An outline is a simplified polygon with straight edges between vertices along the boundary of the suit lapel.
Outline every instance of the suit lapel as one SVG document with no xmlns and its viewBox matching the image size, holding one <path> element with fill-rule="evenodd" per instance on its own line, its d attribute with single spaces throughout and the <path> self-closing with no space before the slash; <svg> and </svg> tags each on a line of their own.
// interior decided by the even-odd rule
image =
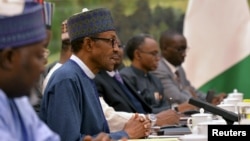
<svg viewBox="0 0 250 141">
<path fill-rule="evenodd" d="M 128 83 L 126 79 L 122 79 L 124 80 L 124 82 L 133 94 L 142 104 L 145 109 L 145 107 L 148 108 L 144 110 L 147 112 L 151 111 L 150 112 L 153 110 L 151 108 L 145 101 L 142 97 L 142 96 L 138 94 L 136 90 L 135 91 L 134 87 L 131 86 L 130 83 Z"/>
<path fill-rule="evenodd" d="M 167 69 L 169 73 L 171 78 L 174 82 L 174 84 L 175 82 L 177 86 L 179 83 L 178 83 L 175 75 L 171 70 L 169 66 L 165 63 L 163 59 L 160 60 L 161 65 L 159 65 L 165 68 L 164 70 Z"/>
<path fill-rule="evenodd" d="M 126 95 L 119 85 L 117 84 L 116 80 L 113 80 L 115 79 L 108 75 L 107 72 L 105 72 L 104 77 L 106 78 L 107 82 L 108 83 L 112 86 L 109 88 L 115 89 L 113 90 L 117 92 L 114 94 L 116 94 L 120 95 L 123 99 L 124 100 L 128 103 L 130 107 L 132 107 L 134 111 L 137 111 L 133 104 L 131 102 Z"/>
</svg>

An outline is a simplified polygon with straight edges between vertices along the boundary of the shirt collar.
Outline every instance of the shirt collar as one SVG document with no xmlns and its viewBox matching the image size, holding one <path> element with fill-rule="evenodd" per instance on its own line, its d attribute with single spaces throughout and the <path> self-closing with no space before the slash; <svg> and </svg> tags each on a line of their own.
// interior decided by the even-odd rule
<svg viewBox="0 0 250 141">
<path fill-rule="evenodd" d="M 95 75 L 87 66 L 84 62 L 80 60 L 81 59 L 76 56 L 77 55 L 72 54 L 70 58 L 72 60 L 76 62 L 85 73 L 89 78 L 94 79 Z"/>
<path fill-rule="evenodd" d="M 115 75 L 115 71 L 106 71 L 110 77 L 114 77 Z"/>
<path fill-rule="evenodd" d="M 143 73 L 145 72 L 137 68 L 132 65 L 131 66 L 132 70 L 139 76 L 147 77 L 148 75 L 148 73 Z"/>
<path fill-rule="evenodd" d="M 175 73 L 177 71 L 179 67 L 176 67 L 170 63 L 164 58 L 163 57 L 163 62 L 168 66 L 169 66 L 170 69 L 172 73 Z"/>
</svg>

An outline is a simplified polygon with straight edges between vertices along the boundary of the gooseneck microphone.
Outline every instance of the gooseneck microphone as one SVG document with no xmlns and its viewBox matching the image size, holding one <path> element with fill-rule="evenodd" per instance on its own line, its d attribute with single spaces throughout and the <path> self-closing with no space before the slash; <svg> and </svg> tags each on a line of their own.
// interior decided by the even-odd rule
<svg viewBox="0 0 250 141">
<path fill-rule="evenodd" d="M 197 107 L 202 108 L 207 111 L 213 114 L 221 116 L 227 123 L 228 125 L 232 125 L 235 121 L 239 121 L 239 117 L 236 113 L 229 111 L 226 110 L 219 107 L 213 105 L 207 102 L 205 102 L 201 100 L 193 98 L 190 98 L 189 100 L 189 104 L 191 104 Z"/>
</svg>

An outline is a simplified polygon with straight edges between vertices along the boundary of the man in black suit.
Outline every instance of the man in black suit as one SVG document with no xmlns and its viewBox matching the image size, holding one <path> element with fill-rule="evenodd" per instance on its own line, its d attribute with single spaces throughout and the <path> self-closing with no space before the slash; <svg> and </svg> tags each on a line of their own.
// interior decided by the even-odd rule
<svg viewBox="0 0 250 141">
<path fill-rule="evenodd" d="M 122 63 L 123 54 L 123 50 L 122 47 L 119 51 L 118 56 L 115 57 L 116 61 L 115 70 L 111 72 L 106 71 L 102 71 L 97 74 L 94 80 L 96 84 L 99 95 L 105 100 L 107 104 L 112 107 L 117 111 L 122 111 L 127 112 L 127 114 L 135 113 L 139 113 L 143 116 L 146 114 L 152 113 L 152 109 L 150 105 L 146 103 L 144 99 L 134 90 L 132 86 L 131 86 L 124 80 L 118 80 L 114 77 L 119 73 L 118 69 L 119 67 Z M 171 124 L 175 124 L 179 123 L 179 116 L 174 110 L 168 109 L 170 110 L 165 110 L 156 114 L 155 116 L 157 117 L 156 125 L 160 126 L 162 125 Z M 125 117 L 124 120 L 128 120 Z M 122 120 L 122 118 L 119 119 Z"/>
<path fill-rule="evenodd" d="M 118 84 L 121 82 L 118 82 L 115 78 L 115 73 L 118 73 L 114 71 L 112 72 L 102 71 L 96 76 L 95 80 L 97 87 L 99 93 L 101 97 L 103 97 L 106 102 L 116 110 L 119 111 L 133 112 L 133 113 L 137 112 L 147 114 L 147 113 L 151 113 L 152 111 L 151 107 L 141 98 L 141 96 L 134 92 L 134 91 L 129 85 L 126 81 L 123 81 L 123 84 Z M 130 95 L 126 94 L 128 93 L 132 94 Z M 130 97 L 134 96 L 133 97 L 133 98 Z"/>
</svg>

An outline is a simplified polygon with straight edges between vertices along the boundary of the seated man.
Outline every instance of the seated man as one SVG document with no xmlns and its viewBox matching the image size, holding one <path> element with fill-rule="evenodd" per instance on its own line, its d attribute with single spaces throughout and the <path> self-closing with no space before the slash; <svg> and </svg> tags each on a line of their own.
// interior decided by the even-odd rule
<svg viewBox="0 0 250 141">
<path fill-rule="evenodd" d="M 105 102 L 102 97 L 99 97 L 100 102 L 106 119 L 107 119 L 109 127 L 111 132 L 115 132 L 121 130 L 125 127 L 125 125 L 129 120 L 129 119 L 135 115 L 135 113 L 122 112 L 118 112 L 116 111 Z M 61 29 L 61 34 L 62 46 L 59 60 L 54 67 L 50 70 L 43 83 L 43 92 L 47 86 L 47 84 L 50 79 L 50 78 L 55 71 L 59 68 L 69 59 L 72 54 L 71 49 L 70 39 L 69 38 L 67 26 L 67 20 L 66 20 L 62 22 Z"/>
<path fill-rule="evenodd" d="M 186 76 L 185 72 L 181 65 L 184 61 L 186 54 L 187 47 L 187 43 L 186 38 L 182 35 L 174 31 L 166 31 L 161 34 L 159 43 L 160 45 L 161 52 L 161 56 L 162 56 L 159 62 L 159 66 L 152 73 L 160 79 L 164 87 L 164 93 L 168 98 L 172 98 L 172 102 L 179 104 L 183 103 L 189 100 L 190 97 L 196 97 L 200 99 L 205 101 L 207 97 L 206 94 L 202 93 L 202 92 L 195 89 L 187 79 Z M 216 105 L 221 102 L 226 95 L 222 93 L 217 96 L 212 97 L 208 102 L 210 102 L 215 105 Z"/>
<path fill-rule="evenodd" d="M 123 129 L 125 125 L 128 121 L 134 115 L 136 111 L 130 112 L 115 111 L 115 109 L 107 104 L 106 101 L 104 101 L 103 97 L 99 97 L 102 108 L 104 112 L 104 114 L 108 122 L 109 128 L 110 126 L 110 131 L 115 132 Z M 47 82 L 49 81 L 50 77 L 54 72 L 56 70 L 70 58 L 71 50 L 71 46 L 69 42 L 68 30 L 67 29 L 67 22 L 63 21 L 65 22 L 62 22 L 62 37 L 62 46 L 59 63 L 56 64 L 55 67 L 53 67 L 46 77 L 44 83 L 44 88 L 48 87 L 47 86 Z M 165 115 L 171 115 L 171 113 L 175 114 L 177 113 L 169 111 L 165 111 L 156 115 L 157 117 L 157 125 L 164 125 L 168 123 L 175 123 L 170 119 Z M 122 61 L 123 50 L 122 50 L 118 52 L 118 56 L 119 55 L 116 59 L 118 64 Z M 174 117 L 173 121 L 178 121 L 178 118 L 175 118 L 175 116 L 172 117 Z M 99 74 L 98 74 L 94 80 L 98 80 L 96 78 L 99 78 Z M 120 65 L 115 65 L 115 69 L 117 67 Z M 151 111 L 151 107 L 147 108 Z M 141 114 L 139 115 L 143 116 L 145 115 Z"/>
<path fill-rule="evenodd" d="M 60 141 L 59 136 L 50 129 L 48 127 L 44 122 L 42 122 L 35 112 L 28 99 L 29 91 L 39 78 L 39 75 L 43 72 L 45 59 L 44 52 L 45 52 L 44 48 L 46 40 L 46 32 L 42 15 L 42 6 L 34 2 L 23 2 L 25 3 L 14 1 L 0 1 L 1 8 L 0 13 L 0 112 L 0 141 Z"/>
<path fill-rule="evenodd" d="M 164 90 L 162 85 L 159 79 L 155 75 L 150 73 L 152 71 L 156 69 L 158 65 L 158 62 L 160 58 L 159 53 L 159 48 L 157 43 L 155 39 L 149 35 L 145 34 L 141 34 L 133 37 L 129 40 L 126 46 L 126 52 L 128 57 L 132 62 L 131 66 L 123 68 L 120 72 L 124 80 L 128 82 L 132 86 L 134 90 L 136 90 L 137 94 L 142 96 L 145 101 L 152 107 L 154 114 L 164 110 L 171 108 L 171 99 L 167 99 L 163 92 Z M 182 112 L 189 110 L 195 109 L 197 108 L 187 103 L 184 103 L 175 108 L 177 111 Z"/>
<path fill-rule="evenodd" d="M 62 140 L 63 141 L 82 140 L 87 134 L 95 137 L 98 133 L 103 132 L 108 133 L 111 139 L 118 140 L 124 137 L 132 139 L 146 137 L 149 133 L 149 128 L 150 124 L 148 120 L 140 117 L 136 114 L 127 122 L 122 130 L 116 132 L 112 132 L 111 133 L 99 101 L 98 95 L 95 84 L 93 80 L 96 74 L 101 70 L 113 70 L 115 62 L 115 58 L 119 49 L 116 31 L 110 11 L 104 8 L 99 8 L 92 10 L 78 13 L 71 16 L 68 20 L 67 25 L 69 36 L 71 43 L 72 54 L 69 60 L 66 62 L 52 74 L 44 91 L 44 96 L 42 100 L 40 114 L 41 119 L 54 131 L 60 135 Z"/>
<path fill-rule="evenodd" d="M 152 107 L 148 104 L 146 102 L 141 95 L 138 95 L 134 89 L 124 80 L 121 79 L 123 78 L 118 78 L 119 73 L 118 69 L 121 64 L 122 64 L 123 54 L 123 50 L 121 47 L 116 58 L 116 63 L 114 69 L 114 71 L 101 71 L 96 75 L 95 79 L 94 79 L 97 86 L 98 92 L 100 95 L 100 99 L 102 99 L 102 104 L 102 108 L 106 110 L 103 111 L 108 111 L 110 112 L 105 112 L 105 117 L 109 117 L 112 115 L 116 117 L 116 122 L 111 123 L 111 124 L 122 123 L 128 119 L 127 117 L 129 117 L 134 113 L 148 114 L 153 112 Z M 178 124 L 179 122 L 179 116 L 176 112 L 172 110 L 166 109 L 166 110 L 156 114 L 155 116 L 157 117 L 156 125 L 160 126 L 168 124 Z M 108 105 L 104 104 L 108 102 Z M 104 98 L 105 101 L 103 101 Z M 113 110 L 115 109 L 116 111 Z"/>
</svg>

